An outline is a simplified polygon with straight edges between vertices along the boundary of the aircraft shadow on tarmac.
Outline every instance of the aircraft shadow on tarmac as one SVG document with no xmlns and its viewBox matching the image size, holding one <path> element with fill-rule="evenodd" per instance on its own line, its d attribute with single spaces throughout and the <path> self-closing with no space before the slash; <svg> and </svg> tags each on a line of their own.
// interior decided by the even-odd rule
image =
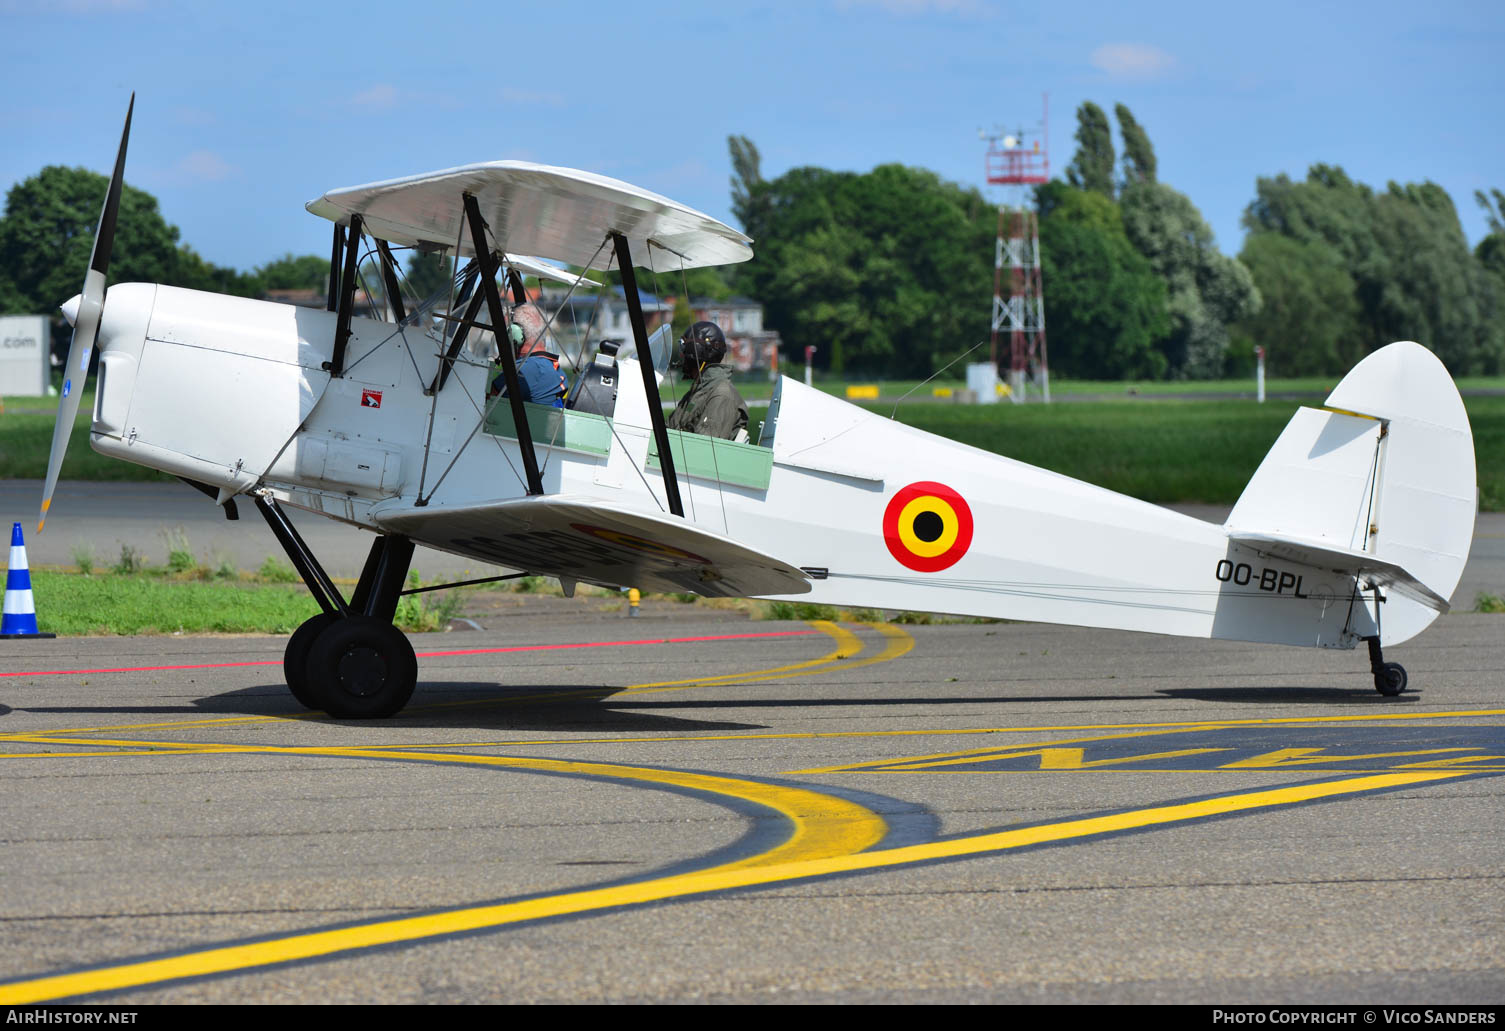
<svg viewBox="0 0 1505 1031">
<path fill-rule="evenodd" d="M 785 697 L 770 698 L 732 697 L 640 700 L 615 688 L 597 686 L 501 685 L 470 682 L 428 682 L 421 685 L 411 707 L 398 718 L 405 727 L 465 727 L 473 729 L 649 733 L 765 730 L 766 724 L 693 719 L 665 714 L 677 710 L 834 708 L 939 707 L 996 703 L 1001 705 L 1180 700 L 1242 704 L 1385 706 L 1417 703 L 1420 694 L 1413 691 L 1397 698 L 1381 698 L 1372 689 L 1287 686 L 1203 688 L 1169 688 L 1141 694 L 1026 694 L 1017 696 Z M 251 687 L 200 698 L 189 704 L 0 707 L 0 717 L 12 711 L 49 714 L 182 715 L 285 715 L 293 704 L 281 684 Z"/>
<path fill-rule="evenodd" d="M 1283 704 L 1361 705 L 1379 707 L 1386 707 L 1398 704 L 1413 704 L 1420 701 L 1419 691 L 1411 690 L 1400 696 L 1386 697 L 1379 695 L 1372 687 L 1340 688 L 1327 688 L 1292 686 L 1260 686 L 1244 688 L 1189 688 L 1163 689 L 1157 692 L 1158 696 L 1198 701 L 1252 704 Z"/>
<path fill-rule="evenodd" d="M 1357 704 L 1382 706 L 1418 701 L 1417 692 L 1410 692 L 1398 698 L 1382 698 L 1372 688 L 1260 687 L 1241 688 L 1165 689 L 1147 693 L 1081 694 L 1027 694 L 1015 696 L 975 696 L 949 697 L 927 696 L 844 698 L 839 697 L 767 698 L 733 698 L 637 701 L 628 698 L 612 704 L 615 709 L 673 709 L 841 707 L 857 708 L 905 705 L 935 707 L 954 705 L 1000 704 L 1005 705 L 1099 702 L 1161 701 L 1168 697 L 1199 701 L 1253 704 Z"/>
<path fill-rule="evenodd" d="M 764 725 L 739 722 L 703 720 L 646 713 L 620 711 L 623 705 L 608 701 L 621 690 L 597 685 L 585 686 L 540 685 L 429 681 L 421 683 L 408 708 L 393 720 L 408 728 L 434 728 L 601 733 L 656 733 L 766 730 Z M 268 685 L 201 698 L 199 711 L 228 711 L 251 715 L 287 712 L 292 703 L 284 687 Z M 309 712 L 311 719 L 327 719 L 322 713 Z M 338 721 L 366 723 L 371 721 Z"/>
</svg>

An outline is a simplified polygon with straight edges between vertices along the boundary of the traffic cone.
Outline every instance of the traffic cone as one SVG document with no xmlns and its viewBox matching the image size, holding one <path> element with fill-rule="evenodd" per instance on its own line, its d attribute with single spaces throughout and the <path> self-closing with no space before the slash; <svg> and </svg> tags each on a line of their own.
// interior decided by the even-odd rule
<svg viewBox="0 0 1505 1031">
<path fill-rule="evenodd" d="M 3 615 L 0 619 L 0 638 L 54 638 L 54 633 L 39 633 L 21 524 L 17 521 L 13 526 L 12 539 L 3 608 Z"/>
</svg>

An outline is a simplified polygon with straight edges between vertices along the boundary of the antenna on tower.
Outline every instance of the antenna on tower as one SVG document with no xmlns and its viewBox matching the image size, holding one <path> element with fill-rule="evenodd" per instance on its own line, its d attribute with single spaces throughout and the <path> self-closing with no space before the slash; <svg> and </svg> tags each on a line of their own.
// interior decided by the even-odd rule
<svg viewBox="0 0 1505 1031">
<path fill-rule="evenodd" d="M 986 182 L 1004 187 L 998 218 L 991 333 L 993 369 L 1002 372 L 1000 338 L 1007 337 L 1009 349 L 1007 378 L 1013 402 L 1024 402 L 1027 381 L 1032 379 L 1040 385 L 1043 400 L 1048 403 L 1050 398 L 1037 215 L 1029 188 L 1049 181 L 1047 93 L 1042 101 L 1042 120 L 1036 130 L 1020 129 L 1010 135 L 996 129 L 992 134 L 979 130 L 979 137 L 989 144 L 985 162 Z M 1005 278 L 1010 294 L 1004 296 Z"/>
</svg>

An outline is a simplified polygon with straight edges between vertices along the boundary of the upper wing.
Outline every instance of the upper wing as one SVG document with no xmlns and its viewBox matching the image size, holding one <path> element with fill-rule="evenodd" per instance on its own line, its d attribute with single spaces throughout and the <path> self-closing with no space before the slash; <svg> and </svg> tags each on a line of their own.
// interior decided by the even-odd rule
<svg viewBox="0 0 1505 1031">
<path fill-rule="evenodd" d="M 383 528 L 436 548 L 531 572 L 602 584 L 665 591 L 690 591 L 709 596 L 743 597 L 772 594 L 801 594 L 810 592 L 809 579 L 799 568 L 675 517 L 607 507 L 595 502 L 553 495 L 452 507 L 432 506 L 383 512 L 375 516 Z"/>
<path fill-rule="evenodd" d="M 554 281 L 569 286 L 576 286 L 583 282 L 590 283 L 581 276 L 556 267 L 531 256 L 507 254 L 505 258 L 507 264 L 520 273 Z"/>
<path fill-rule="evenodd" d="M 459 248 L 460 255 L 472 255 L 469 234 L 460 232 L 465 223 L 463 195 L 473 195 L 494 237 L 508 252 L 534 255 L 583 267 L 607 269 L 614 251 L 603 243 L 609 230 L 626 235 L 637 264 L 661 270 L 736 263 L 752 258 L 749 238 L 710 216 L 628 183 L 584 171 L 517 161 L 495 161 L 331 191 L 305 205 L 310 212 L 348 226 L 351 214 L 360 214 L 368 233 L 397 244 Z"/>
</svg>

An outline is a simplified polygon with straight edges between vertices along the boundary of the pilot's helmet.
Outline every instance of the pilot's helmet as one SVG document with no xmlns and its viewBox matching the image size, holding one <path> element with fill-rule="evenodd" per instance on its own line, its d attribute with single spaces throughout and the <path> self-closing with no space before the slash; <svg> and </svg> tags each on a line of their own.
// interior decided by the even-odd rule
<svg viewBox="0 0 1505 1031">
<path fill-rule="evenodd" d="M 700 321 L 691 325 L 681 339 L 681 345 L 685 353 L 693 358 L 698 364 L 709 365 L 719 363 L 726 353 L 726 343 L 722 330 L 714 322 Z"/>
</svg>

